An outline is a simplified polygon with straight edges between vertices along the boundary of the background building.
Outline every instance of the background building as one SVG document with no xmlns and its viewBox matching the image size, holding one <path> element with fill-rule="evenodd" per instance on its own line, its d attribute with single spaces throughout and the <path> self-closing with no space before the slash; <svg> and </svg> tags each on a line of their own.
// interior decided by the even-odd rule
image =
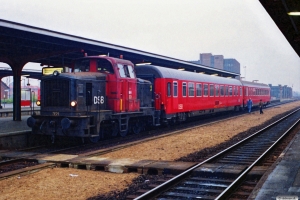
<svg viewBox="0 0 300 200">
<path fill-rule="evenodd" d="M 271 85 L 273 84 L 269 84 L 269 85 L 271 89 L 271 98 L 274 99 L 288 99 L 293 97 L 293 94 L 292 87 L 288 87 L 287 85 L 281 86 L 283 85 L 273 86 Z"/>
<path fill-rule="evenodd" d="M 211 53 L 200 53 L 200 59 L 195 61 L 189 61 L 196 64 L 200 64 L 206 66 L 219 69 L 236 73 L 240 74 L 240 64 L 236 59 L 232 58 L 224 58 L 224 56 L 222 55 L 214 55 Z"/>
</svg>

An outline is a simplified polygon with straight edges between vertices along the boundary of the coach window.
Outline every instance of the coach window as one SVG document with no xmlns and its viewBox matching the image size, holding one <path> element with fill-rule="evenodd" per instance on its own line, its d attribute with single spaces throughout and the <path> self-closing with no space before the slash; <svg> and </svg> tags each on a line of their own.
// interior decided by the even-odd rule
<svg viewBox="0 0 300 200">
<path fill-rule="evenodd" d="M 197 97 L 201 97 L 202 95 L 202 84 L 198 83 L 196 85 L 196 95 Z"/>
<path fill-rule="evenodd" d="M 225 96 L 228 96 L 228 86 L 226 84 L 225 89 Z"/>
<path fill-rule="evenodd" d="M 185 97 L 187 96 L 187 90 L 186 92 L 187 88 L 187 84 L 184 82 L 183 81 L 182 88 L 182 96 Z"/>
<path fill-rule="evenodd" d="M 214 85 L 212 83 L 210 86 L 210 97 L 213 97 L 214 95 Z"/>
<path fill-rule="evenodd" d="M 208 84 L 204 84 L 204 92 L 203 96 L 208 96 Z"/>
<path fill-rule="evenodd" d="M 219 85 L 215 85 L 215 89 L 216 93 L 215 91 L 216 94 L 215 94 L 218 98 L 219 94 Z"/>
<path fill-rule="evenodd" d="M 232 96 L 232 86 L 229 86 L 229 96 Z"/>
<path fill-rule="evenodd" d="M 220 87 L 220 95 L 223 96 L 224 96 L 225 92 L 224 91 L 224 86 L 222 84 Z"/>
<path fill-rule="evenodd" d="M 167 96 L 170 97 L 171 97 L 171 84 L 169 81 L 167 84 Z"/>
<path fill-rule="evenodd" d="M 178 96 L 178 86 L 177 82 L 173 82 L 173 96 L 176 97 Z"/>
<path fill-rule="evenodd" d="M 195 87 L 194 84 L 195 83 L 188 83 L 188 85 L 189 97 L 194 97 L 194 92 L 195 88 L 193 87 Z"/>
<path fill-rule="evenodd" d="M 243 93 L 242 88 L 242 87 L 240 87 L 240 96 L 242 96 L 242 91 Z"/>
</svg>

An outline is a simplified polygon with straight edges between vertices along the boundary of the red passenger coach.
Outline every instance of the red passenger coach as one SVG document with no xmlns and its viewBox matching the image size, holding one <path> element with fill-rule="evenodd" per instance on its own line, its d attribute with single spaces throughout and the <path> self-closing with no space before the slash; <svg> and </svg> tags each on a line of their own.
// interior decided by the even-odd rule
<svg viewBox="0 0 300 200">
<path fill-rule="evenodd" d="M 184 120 L 188 117 L 216 112 L 232 110 L 239 110 L 243 105 L 242 98 L 243 100 L 242 85 L 239 80 L 207 75 L 185 71 L 181 71 L 173 69 L 149 65 L 135 66 L 137 77 L 149 80 L 153 83 L 154 92 L 153 96 L 155 96 L 154 105 L 156 110 L 161 110 L 164 115 L 165 113 L 165 119 L 174 121 L 177 120 Z"/>
<path fill-rule="evenodd" d="M 251 97 L 252 103 L 253 101 L 253 106 L 258 106 L 258 105 L 261 99 L 264 105 L 265 106 L 269 104 L 270 104 L 271 97 L 270 92 L 270 88 L 267 84 L 250 82 L 248 81 L 241 81 L 243 85 L 244 95 L 243 104 L 245 108 L 247 106 L 247 102 Z"/>
</svg>

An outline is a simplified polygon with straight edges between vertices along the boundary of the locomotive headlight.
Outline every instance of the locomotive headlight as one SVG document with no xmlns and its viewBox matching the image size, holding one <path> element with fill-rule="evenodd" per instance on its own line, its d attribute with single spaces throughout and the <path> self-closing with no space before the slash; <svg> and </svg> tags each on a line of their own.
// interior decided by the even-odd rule
<svg viewBox="0 0 300 200">
<path fill-rule="evenodd" d="M 58 76 L 59 75 L 59 71 L 55 70 L 53 73 L 54 76 Z"/>
<path fill-rule="evenodd" d="M 70 105 L 72 106 L 70 107 L 75 107 L 77 105 L 77 101 L 71 101 Z"/>
<path fill-rule="evenodd" d="M 36 103 L 37 106 L 40 106 L 41 104 L 40 100 L 37 100 Z"/>
</svg>

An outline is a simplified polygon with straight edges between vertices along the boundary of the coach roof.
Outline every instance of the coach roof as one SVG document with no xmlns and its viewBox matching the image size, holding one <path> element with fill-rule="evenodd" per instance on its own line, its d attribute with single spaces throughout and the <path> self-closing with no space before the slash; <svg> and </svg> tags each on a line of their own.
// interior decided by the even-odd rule
<svg viewBox="0 0 300 200">
<path fill-rule="evenodd" d="M 242 86 L 255 87 L 266 88 L 270 88 L 269 85 L 262 83 L 258 83 L 247 81 L 242 81 L 240 82 L 244 85 Z"/>
<path fill-rule="evenodd" d="M 222 77 L 214 76 L 203 74 L 192 72 L 186 71 L 182 71 L 168 68 L 151 65 L 144 65 L 140 66 L 136 66 L 135 68 L 137 76 L 139 75 L 146 74 L 152 74 L 157 78 L 170 78 L 183 80 L 190 81 L 195 81 L 212 83 L 221 84 L 242 85 L 240 81 L 236 79 L 231 79 Z"/>
</svg>

